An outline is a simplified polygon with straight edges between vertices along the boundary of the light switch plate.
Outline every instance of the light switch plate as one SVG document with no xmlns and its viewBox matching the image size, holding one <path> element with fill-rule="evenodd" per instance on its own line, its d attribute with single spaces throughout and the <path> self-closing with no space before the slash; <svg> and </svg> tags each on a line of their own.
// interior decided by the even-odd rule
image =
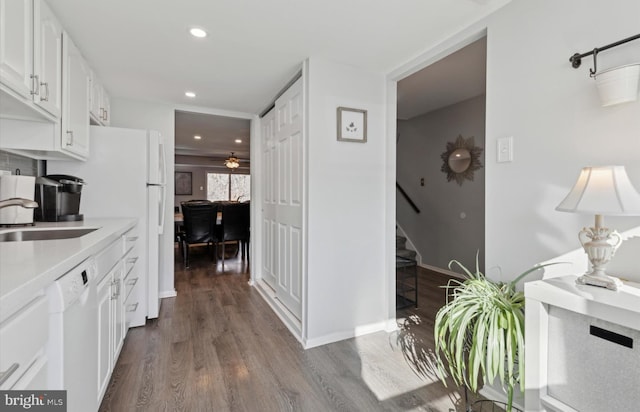
<svg viewBox="0 0 640 412">
<path fill-rule="evenodd" d="M 504 137 L 497 140 L 497 162 L 501 163 L 504 162 L 509 162 L 513 161 L 513 137 Z"/>
</svg>

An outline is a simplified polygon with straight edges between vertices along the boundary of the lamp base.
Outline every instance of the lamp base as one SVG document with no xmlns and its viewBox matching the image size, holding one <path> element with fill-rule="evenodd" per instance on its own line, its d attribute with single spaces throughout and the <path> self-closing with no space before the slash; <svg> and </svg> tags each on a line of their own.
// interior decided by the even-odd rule
<svg viewBox="0 0 640 412">
<path fill-rule="evenodd" d="M 576 279 L 576 283 L 578 284 L 596 286 L 606 288 L 615 291 L 619 290 L 619 289 L 623 284 L 621 280 L 615 277 L 605 275 L 589 273 L 590 274 L 585 274 Z"/>
</svg>

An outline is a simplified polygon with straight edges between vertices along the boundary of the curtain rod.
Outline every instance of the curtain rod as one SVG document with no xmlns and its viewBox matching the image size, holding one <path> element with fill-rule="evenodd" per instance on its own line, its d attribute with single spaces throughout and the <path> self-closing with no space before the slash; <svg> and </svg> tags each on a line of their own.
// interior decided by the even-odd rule
<svg viewBox="0 0 640 412">
<path fill-rule="evenodd" d="M 576 69 L 580 67 L 582 61 L 580 60 L 584 57 L 592 55 L 594 56 L 594 68 L 590 70 L 592 78 L 596 73 L 597 68 L 596 65 L 596 57 L 598 53 L 618 46 L 629 42 L 635 40 L 640 39 L 640 34 L 635 35 L 613 43 L 609 44 L 605 46 L 595 48 L 591 51 L 583 53 L 576 53 L 570 57 L 569 61 L 572 63 L 572 67 Z"/>
</svg>

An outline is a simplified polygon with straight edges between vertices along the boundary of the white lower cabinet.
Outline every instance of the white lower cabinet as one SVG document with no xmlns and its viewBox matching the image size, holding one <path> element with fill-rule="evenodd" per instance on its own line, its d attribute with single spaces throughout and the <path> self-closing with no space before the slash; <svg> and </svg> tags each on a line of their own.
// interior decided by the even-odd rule
<svg viewBox="0 0 640 412">
<path fill-rule="evenodd" d="M 26 305 L 7 315 L 0 323 L 0 390 L 37 389 L 46 388 L 47 370 L 46 344 L 48 339 L 48 323 L 49 319 L 48 306 L 48 300 L 43 291 L 43 295 L 36 297 Z"/>
<path fill-rule="evenodd" d="M 100 402 L 110 378 L 111 368 L 111 346 L 113 330 L 111 321 L 112 313 L 112 298 L 112 274 L 111 273 L 101 280 L 97 286 L 97 309 L 98 351 L 98 377 L 97 384 L 98 402 Z"/>
<path fill-rule="evenodd" d="M 125 315 L 125 329 L 132 327 L 143 326 L 146 321 L 146 315 L 144 305 L 144 296 L 141 295 L 146 288 L 146 279 L 144 278 L 143 261 L 140 254 L 141 249 L 138 245 L 138 236 L 137 227 L 132 229 L 125 234 L 125 257 L 124 261 L 125 265 L 124 284 L 123 283 L 124 290 L 123 294 Z"/>
<path fill-rule="evenodd" d="M 122 261 L 118 261 L 115 266 L 97 285 L 98 363 L 98 405 L 109 382 L 112 371 L 121 349 L 126 331 L 125 329 L 122 288 L 124 267 Z"/>
<path fill-rule="evenodd" d="M 127 297 L 132 294 L 138 281 L 138 273 L 136 269 L 138 245 L 135 226 L 102 251 L 96 258 L 98 271 L 97 298 L 98 362 L 97 390 L 98 398 L 96 404 L 100 405 L 121 350 L 129 325 L 127 313 Z M 133 286 L 127 283 L 133 281 Z"/>
</svg>

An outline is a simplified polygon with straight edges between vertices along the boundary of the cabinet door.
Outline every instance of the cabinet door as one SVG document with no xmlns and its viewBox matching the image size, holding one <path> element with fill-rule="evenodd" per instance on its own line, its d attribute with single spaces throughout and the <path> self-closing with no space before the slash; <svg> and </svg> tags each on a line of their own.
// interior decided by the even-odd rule
<svg viewBox="0 0 640 412">
<path fill-rule="evenodd" d="M 98 350 L 98 405 L 100 402 L 103 394 L 109 381 L 112 361 L 111 356 L 112 328 L 111 322 L 112 316 L 112 286 L 113 274 L 111 273 L 104 277 L 97 287 L 97 294 Z"/>
<path fill-rule="evenodd" d="M 62 101 L 63 107 L 62 114 L 61 145 L 62 149 L 85 158 L 89 155 L 89 134 L 90 70 L 84 59 L 73 42 L 65 32 L 63 36 L 63 90 Z"/>
<path fill-rule="evenodd" d="M 0 0 L 0 79 L 2 83 L 23 97 L 31 99 L 33 66 L 33 1 L 21 0 Z"/>
<path fill-rule="evenodd" d="M 47 5 L 44 1 L 35 1 L 34 36 L 34 72 L 38 77 L 37 93 L 34 97 L 35 103 L 52 114 L 57 118 L 61 117 L 62 105 L 62 90 L 61 86 L 62 76 L 62 27 Z"/>
<path fill-rule="evenodd" d="M 100 123 L 101 119 L 102 95 L 102 86 L 96 74 L 92 70 L 91 75 L 90 102 L 90 113 L 91 117 L 96 123 Z"/>
<path fill-rule="evenodd" d="M 124 305 L 125 299 L 124 276 L 124 263 L 121 261 L 116 268 L 114 273 L 113 286 L 114 291 L 112 295 L 112 303 L 113 307 L 112 311 L 113 317 L 112 321 L 113 333 L 112 358 L 114 364 L 117 359 L 124 340 L 125 328 L 125 316 Z"/>
<path fill-rule="evenodd" d="M 102 119 L 102 123 L 105 127 L 110 125 L 110 97 L 106 90 L 103 87 L 102 92 L 102 107 L 103 109 L 102 114 L 103 114 Z"/>
</svg>

